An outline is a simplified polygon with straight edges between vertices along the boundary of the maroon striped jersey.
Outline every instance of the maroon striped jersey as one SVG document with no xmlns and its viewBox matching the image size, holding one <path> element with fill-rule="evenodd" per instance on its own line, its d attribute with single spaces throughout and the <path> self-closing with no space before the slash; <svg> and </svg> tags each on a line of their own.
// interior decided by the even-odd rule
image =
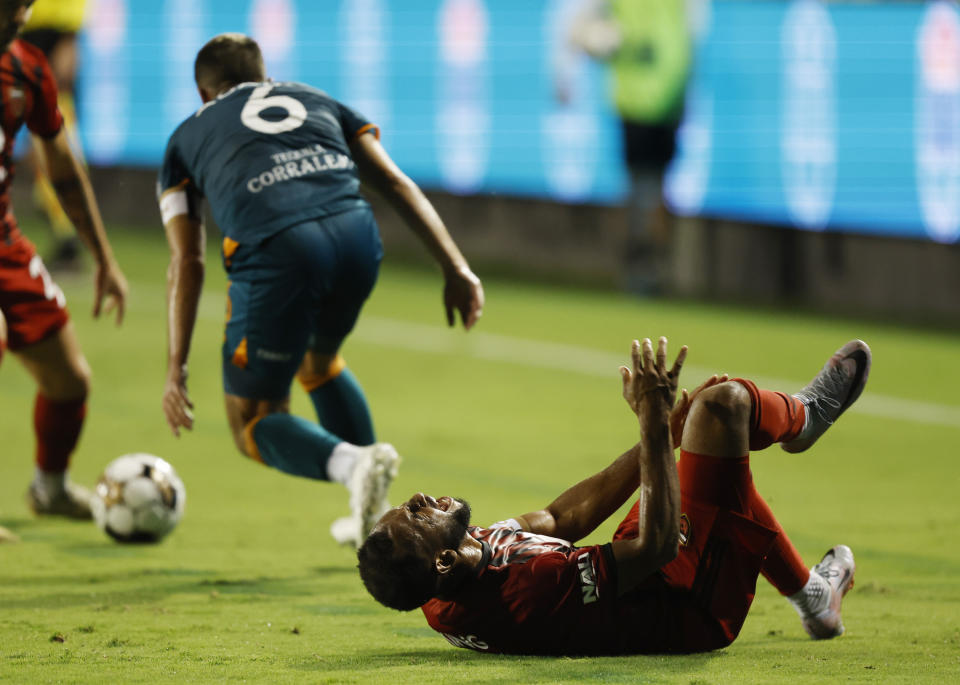
<svg viewBox="0 0 960 685">
<path fill-rule="evenodd" d="M 14 171 L 13 150 L 16 137 L 24 122 L 31 132 L 44 138 L 51 138 L 58 134 L 63 124 L 63 120 L 57 105 L 57 89 L 47 60 L 39 49 L 17 38 L 0 56 L 0 146 L 0 218 L 7 224 L 6 216 L 10 210 L 9 189 Z"/>
<path fill-rule="evenodd" d="M 528 654 L 596 654 L 635 651 L 623 643 L 636 644 L 645 624 L 636 614 L 643 614 L 643 601 L 625 603 L 617 596 L 616 565 L 610 545 L 577 547 L 567 541 L 522 531 L 512 520 L 487 528 L 471 527 L 467 533 L 483 544 L 483 557 L 478 575 L 463 582 L 450 598 L 429 600 L 422 608 L 429 624 L 455 646 L 490 652 Z"/>
</svg>

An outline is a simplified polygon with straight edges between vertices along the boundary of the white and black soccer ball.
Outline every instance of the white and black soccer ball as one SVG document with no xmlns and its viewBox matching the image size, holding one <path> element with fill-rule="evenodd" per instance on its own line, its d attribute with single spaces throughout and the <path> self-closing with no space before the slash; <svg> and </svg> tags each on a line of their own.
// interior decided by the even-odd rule
<svg viewBox="0 0 960 685">
<path fill-rule="evenodd" d="M 172 466 L 160 457 L 144 453 L 133 453 L 119 457 L 108 464 L 98 482 L 91 500 L 91 507 L 95 521 L 100 528 L 118 542 L 157 542 L 171 532 L 183 515 L 186 497 L 184 484 Z"/>
</svg>

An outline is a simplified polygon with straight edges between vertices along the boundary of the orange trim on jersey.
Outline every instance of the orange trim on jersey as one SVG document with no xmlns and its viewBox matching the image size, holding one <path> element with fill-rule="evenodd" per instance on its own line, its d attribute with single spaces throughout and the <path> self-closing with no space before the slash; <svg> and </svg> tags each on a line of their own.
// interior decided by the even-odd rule
<svg viewBox="0 0 960 685">
<path fill-rule="evenodd" d="M 190 179 L 184 179 L 184 180 L 173 186 L 163 191 L 159 196 L 158 200 L 161 200 L 168 195 L 175 192 L 183 190 L 190 184 Z"/>
<path fill-rule="evenodd" d="M 234 351 L 231 361 L 234 365 L 242 369 L 246 368 L 248 363 L 247 340 L 245 336 Z"/>
<path fill-rule="evenodd" d="M 255 442 L 253 434 L 256 425 L 267 413 L 254 418 L 243 428 L 243 439 L 246 449 L 248 457 L 253 460 L 265 465 L 258 448 Z"/>
<path fill-rule="evenodd" d="M 298 379 L 306 392 L 309 393 L 327 383 L 340 375 L 346 366 L 345 359 L 338 353 L 330 364 L 325 373 L 317 373 L 309 374 L 302 372 L 298 372 Z"/>
<path fill-rule="evenodd" d="M 380 130 L 377 125 L 372 123 L 368 123 L 359 129 L 355 134 L 353 140 L 357 139 L 362 135 L 372 130 L 377 140 L 380 140 Z"/>
<path fill-rule="evenodd" d="M 231 264 L 231 259 L 239 247 L 240 245 L 238 242 L 228 237 L 223 238 L 222 248 L 226 266 L 229 267 Z"/>
</svg>

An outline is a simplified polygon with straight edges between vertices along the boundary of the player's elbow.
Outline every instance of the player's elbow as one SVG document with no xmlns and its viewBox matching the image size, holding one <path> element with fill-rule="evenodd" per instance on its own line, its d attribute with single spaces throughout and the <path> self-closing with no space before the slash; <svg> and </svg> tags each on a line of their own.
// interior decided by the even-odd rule
<svg viewBox="0 0 960 685">
<path fill-rule="evenodd" d="M 658 568 L 674 560 L 679 553 L 680 539 L 678 526 L 668 526 L 656 531 L 651 531 L 646 535 L 641 535 L 638 539 L 638 555 L 650 560 L 650 563 Z"/>
</svg>

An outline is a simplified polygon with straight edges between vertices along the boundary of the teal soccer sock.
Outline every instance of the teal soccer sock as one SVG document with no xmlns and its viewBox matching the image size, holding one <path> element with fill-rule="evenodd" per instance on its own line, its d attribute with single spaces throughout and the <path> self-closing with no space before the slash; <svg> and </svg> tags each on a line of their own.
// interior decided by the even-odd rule
<svg viewBox="0 0 960 685">
<path fill-rule="evenodd" d="M 284 413 L 274 413 L 263 417 L 252 427 L 251 436 L 263 463 L 286 473 L 319 480 L 329 480 L 326 467 L 331 454 L 341 439 L 318 425 L 300 417 Z"/>
<path fill-rule="evenodd" d="M 320 423 L 329 431 L 345 441 L 357 445 L 370 445 L 376 441 L 372 420 L 368 404 L 362 389 L 355 377 L 348 368 L 343 368 L 339 374 L 310 391 L 309 395 L 316 411 Z"/>
</svg>

